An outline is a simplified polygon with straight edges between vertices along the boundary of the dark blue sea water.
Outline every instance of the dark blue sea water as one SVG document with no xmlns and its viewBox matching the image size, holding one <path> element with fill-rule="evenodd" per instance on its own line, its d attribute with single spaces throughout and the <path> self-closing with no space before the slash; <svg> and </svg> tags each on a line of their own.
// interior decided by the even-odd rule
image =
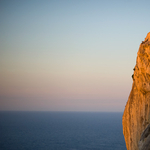
<svg viewBox="0 0 150 150">
<path fill-rule="evenodd" d="M 122 113 L 116 113 L 78 112 L 0 112 L 0 150 L 126 150 L 124 139 L 122 132 Z"/>
</svg>

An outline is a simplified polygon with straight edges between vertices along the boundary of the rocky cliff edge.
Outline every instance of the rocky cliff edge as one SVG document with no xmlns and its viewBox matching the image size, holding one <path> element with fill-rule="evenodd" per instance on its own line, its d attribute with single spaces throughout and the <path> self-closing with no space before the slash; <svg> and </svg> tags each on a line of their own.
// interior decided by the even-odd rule
<svg viewBox="0 0 150 150">
<path fill-rule="evenodd" d="M 137 58 L 136 63 L 134 70 L 134 74 L 132 76 L 133 80 L 132 89 L 129 96 L 124 112 L 122 120 L 123 128 L 123 132 L 126 144 L 127 150 L 150 150 L 150 32 L 149 32 L 146 37 L 144 41 L 140 44 L 139 50 L 137 54 Z"/>
</svg>

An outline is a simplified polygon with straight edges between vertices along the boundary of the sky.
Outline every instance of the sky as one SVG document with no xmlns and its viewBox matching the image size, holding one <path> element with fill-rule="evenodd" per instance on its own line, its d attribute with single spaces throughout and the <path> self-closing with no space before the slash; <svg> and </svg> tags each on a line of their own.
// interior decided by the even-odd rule
<svg viewBox="0 0 150 150">
<path fill-rule="evenodd" d="M 149 0 L 71 0 L 1 0 L 0 3 L 0 111 L 89 111 L 123 112 L 132 87 L 132 79 L 133 69 L 136 63 L 136 58 L 140 43 L 143 41 L 150 29 L 150 13 L 149 8 L 150 4 Z"/>
</svg>

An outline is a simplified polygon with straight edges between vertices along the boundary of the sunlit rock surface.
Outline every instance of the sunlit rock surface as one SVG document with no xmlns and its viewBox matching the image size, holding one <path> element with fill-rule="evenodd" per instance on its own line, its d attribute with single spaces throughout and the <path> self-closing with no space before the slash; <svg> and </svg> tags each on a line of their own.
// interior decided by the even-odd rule
<svg viewBox="0 0 150 150">
<path fill-rule="evenodd" d="M 132 89 L 130 93 L 129 98 L 126 105 L 123 116 L 122 125 L 123 123 L 123 132 L 126 144 L 127 150 L 150 150 L 150 125 L 149 127 L 150 121 L 150 32 L 149 32 L 146 37 L 144 41 L 140 44 L 139 50 L 137 54 L 137 58 L 136 63 L 134 70 L 134 74 L 132 75 L 133 81 Z"/>
</svg>

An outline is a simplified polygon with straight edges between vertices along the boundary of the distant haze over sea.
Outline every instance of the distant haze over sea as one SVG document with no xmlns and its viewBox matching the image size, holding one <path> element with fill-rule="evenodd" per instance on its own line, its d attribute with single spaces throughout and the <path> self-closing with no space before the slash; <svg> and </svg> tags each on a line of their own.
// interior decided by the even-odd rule
<svg viewBox="0 0 150 150">
<path fill-rule="evenodd" d="M 20 1 L 4 0 L 0 2 L 0 18 L 1 22 L 0 27 L 0 111 L 88 111 L 123 112 L 132 86 L 132 77 L 133 71 L 136 61 L 136 56 L 139 46 L 143 39 L 149 31 L 150 25 L 149 12 L 150 1 L 116 0 L 76 0 L 72 1 L 68 0 L 41 0 L 43 1 L 32 0 Z"/>
</svg>

